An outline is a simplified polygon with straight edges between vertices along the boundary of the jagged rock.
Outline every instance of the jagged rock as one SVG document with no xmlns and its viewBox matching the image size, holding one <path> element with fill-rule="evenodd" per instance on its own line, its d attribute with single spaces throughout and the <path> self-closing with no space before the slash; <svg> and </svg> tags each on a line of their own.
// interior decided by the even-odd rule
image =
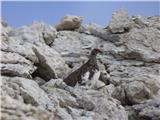
<svg viewBox="0 0 160 120">
<path fill-rule="evenodd" d="M 40 86 L 46 83 L 46 81 L 39 77 L 35 77 L 33 80 Z"/>
<path fill-rule="evenodd" d="M 160 40 L 159 42 L 160 36 L 160 31 L 158 29 L 152 28 L 143 28 L 141 29 L 132 29 L 129 33 L 124 36 L 126 38 L 126 42 L 125 40 L 124 43 L 126 47 L 126 49 L 124 53 L 121 53 L 122 56 L 128 59 L 131 59 L 142 60 L 146 62 L 151 62 L 160 63 Z"/>
<path fill-rule="evenodd" d="M 51 120 L 49 119 L 59 120 L 54 114 L 49 112 L 43 108 L 31 106 L 32 105 L 27 105 L 22 102 L 20 102 L 14 99 L 7 95 L 3 96 L 1 96 L 1 119 L 4 120 L 23 120 L 21 119 L 26 120 Z"/>
<path fill-rule="evenodd" d="M 53 86 L 50 82 L 50 86 L 49 84 L 45 84 L 42 86 L 42 90 L 43 88 L 45 92 L 49 95 L 50 99 L 54 101 L 57 108 L 58 107 L 62 107 L 62 108 L 66 106 L 70 106 L 74 107 L 72 106 L 77 106 L 76 100 L 77 99 L 73 97 L 75 96 L 70 95 L 70 91 L 66 91 L 65 89 L 60 89 L 55 87 L 53 83 Z"/>
<path fill-rule="evenodd" d="M 70 107 L 68 107 L 67 110 L 72 117 L 73 120 L 94 120 L 94 117 L 95 113 L 91 111 L 86 111 L 82 109 L 78 109 Z"/>
<path fill-rule="evenodd" d="M 127 120 L 127 114 L 124 109 L 119 103 L 119 102 L 105 94 L 101 91 L 97 92 L 99 91 L 89 89 L 87 90 L 80 87 L 76 87 L 74 88 L 70 87 L 66 90 L 62 87 L 57 88 L 55 85 L 55 83 L 53 79 L 52 82 L 50 80 L 49 83 L 42 86 L 43 89 L 49 94 L 50 98 L 57 101 L 57 104 L 56 104 L 58 108 L 66 108 L 67 111 L 73 118 L 82 119 L 84 116 L 91 119 L 92 120 L 96 119 L 101 120 L 105 119 L 118 120 Z M 82 113 L 84 114 L 88 112 L 89 113 L 88 117 L 87 115 L 82 115 Z M 57 79 L 57 81 L 56 84 L 58 81 Z"/>
<path fill-rule="evenodd" d="M 66 110 L 62 108 L 57 108 L 56 111 L 56 115 L 58 116 L 59 120 L 73 120 L 71 115 L 69 114 L 68 114 L 67 110 Z"/>
<path fill-rule="evenodd" d="M 93 119 L 103 120 L 106 119 L 117 120 L 115 119 L 120 120 L 128 120 L 127 114 L 124 109 L 120 104 L 119 102 L 112 98 L 108 96 L 108 95 L 98 91 L 92 90 L 87 90 L 87 91 L 85 90 L 84 92 L 80 92 L 79 95 L 76 96 L 79 97 L 83 100 L 84 97 L 84 103 L 82 104 L 86 104 L 85 103 L 88 98 L 88 102 L 91 102 L 88 106 L 93 104 L 94 106 L 93 110 L 92 110 L 95 114 L 94 113 Z M 116 106 L 118 107 L 115 107 Z"/>
<path fill-rule="evenodd" d="M 61 21 L 57 26 L 56 24 L 56 28 L 59 32 L 59 30 L 74 30 L 79 28 L 82 22 L 83 18 L 82 16 L 75 16 L 68 15 L 64 16 L 61 20 Z"/>
<path fill-rule="evenodd" d="M 35 71 L 36 67 L 33 64 L 33 63 L 26 59 L 22 56 L 16 53 L 6 52 L 1 51 L 1 55 L 3 56 L 1 60 L 1 73 L 2 75 L 13 76 L 11 77 L 16 76 L 18 76 L 27 78 L 31 78 L 31 74 Z"/>
<path fill-rule="evenodd" d="M 160 78 L 156 76 L 148 76 L 144 77 L 145 76 L 141 77 L 138 77 L 123 79 L 123 81 L 121 81 L 121 85 L 116 88 L 112 94 L 113 97 L 119 100 L 120 100 L 123 105 L 132 105 L 140 103 L 149 99 L 151 99 L 157 95 L 160 88 L 160 84 L 159 80 Z"/>
<path fill-rule="evenodd" d="M 135 105 L 130 107 L 126 107 L 126 109 L 129 113 L 129 120 L 159 120 L 160 118 L 160 98 L 158 97 L 159 98 L 154 98 L 156 99 L 149 100 L 141 104 Z"/>
<path fill-rule="evenodd" d="M 62 77 L 64 76 L 67 71 L 67 66 L 65 66 L 65 62 L 61 57 L 59 53 L 47 46 L 42 46 L 44 47 L 34 47 L 33 50 L 35 53 L 39 61 L 39 63 L 37 65 L 38 68 L 34 74 L 36 75 L 34 76 L 39 76 L 45 80 L 48 81 L 53 78 Z"/>
<path fill-rule="evenodd" d="M 63 90 L 68 90 L 71 88 L 69 86 L 64 83 L 62 79 L 51 79 L 51 80 L 47 82 L 42 86 L 41 87 L 48 91 L 48 92 L 53 89 L 56 88 L 65 89 Z"/>
<path fill-rule="evenodd" d="M 131 19 L 134 23 L 132 27 L 139 28 L 141 28 L 148 27 L 149 23 L 150 22 L 148 22 L 146 17 L 137 16 L 133 16 Z"/>
<path fill-rule="evenodd" d="M 37 58 L 32 50 L 32 48 L 34 45 L 37 46 L 45 46 L 47 42 L 47 45 L 49 45 L 53 42 L 56 36 L 56 30 L 52 27 L 46 24 L 38 22 L 34 22 L 34 23 L 28 26 L 23 26 L 22 28 L 11 30 L 8 34 L 7 40 L 2 40 L 2 45 L 1 50 L 5 51 L 6 52 L 14 52 L 19 54 L 30 60 L 35 63 L 36 63 L 38 62 Z M 2 38 L 4 38 L 3 35 Z"/>
<path fill-rule="evenodd" d="M 1 25 L 0 23 L 1 30 L 1 34 L 0 35 L 2 39 L 2 41 L 8 41 L 8 34 L 11 33 L 9 32 L 13 30 L 13 28 L 9 26 L 8 25 L 6 21 L 5 22 L 2 18 L 0 19 Z"/>
<path fill-rule="evenodd" d="M 41 119 L 68 120 L 128 120 L 144 120 L 149 119 L 158 120 L 160 119 L 159 114 L 160 84 L 159 80 L 160 70 L 160 41 L 159 43 L 160 35 L 160 23 L 159 25 L 160 16 L 143 17 L 139 16 L 128 17 L 128 12 L 121 10 L 113 15 L 112 19 L 108 26 L 105 28 L 95 24 L 81 25 L 82 18 L 77 16 L 72 16 L 64 17 L 56 29 L 52 26 L 41 22 L 35 22 L 28 26 L 24 26 L 20 28 L 12 28 L 2 20 L 1 23 L 2 30 L 1 35 L 2 39 L 1 43 L 2 59 L 1 71 L 6 77 L 2 76 L 1 94 L 3 99 L 2 110 L 2 115 L 4 119 L 13 119 L 17 120 L 28 119 L 28 120 L 33 119 L 37 120 Z M 88 56 L 92 48 L 100 48 L 104 52 L 96 57 L 100 63 L 100 70 L 103 74 L 100 79 L 102 81 L 96 81 L 93 87 L 81 86 L 69 87 L 63 81 L 63 77 L 68 75 L 68 70 L 72 71 L 76 69 L 81 65 L 88 60 Z M 41 108 L 53 111 L 52 113 L 45 110 L 40 110 Z M 24 78 L 23 77 L 27 77 L 33 78 L 33 80 Z M 4 74 L 6 69 L 8 74 Z M 14 76 L 22 76 L 20 77 L 12 77 Z M 126 111 L 122 105 L 126 107 Z M 53 118 L 49 115 L 53 114 Z M 69 67 L 66 67 L 66 62 Z M 16 105 L 14 110 L 13 105 Z M 133 105 L 127 107 L 126 105 Z M 154 100 L 156 96 L 158 98 Z M 31 104 L 32 106 L 25 104 Z"/>
<path fill-rule="evenodd" d="M 28 104 L 32 104 L 34 106 L 40 106 L 46 109 L 52 110 L 54 109 L 54 105 L 50 99 L 49 99 L 47 94 L 40 88 L 39 88 L 38 84 L 34 81 L 32 80 L 19 77 L 13 77 L 15 78 L 9 77 L 2 77 L 2 91 L 3 89 L 2 95 L 6 95 L 6 94 L 10 96 L 15 99 L 22 101 L 24 101 L 24 103 Z"/>
<path fill-rule="evenodd" d="M 56 39 L 57 32 L 55 28 L 51 26 L 47 25 L 49 26 L 44 26 L 44 29 L 42 33 L 43 37 L 44 40 L 47 45 L 51 45 L 54 41 L 55 37 Z"/>
<path fill-rule="evenodd" d="M 83 33 L 93 35 L 102 39 L 106 41 L 115 42 L 119 41 L 120 37 L 119 36 L 115 34 L 111 34 L 109 30 L 107 29 L 105 29 L 98 25 L 94 23 L 90 23 L 92 24 L 85 25 L 80 27 L 77 31 L 81 33 Z"/>
<path fill-rule="evenodd" d="M 160 16 L 151 16 L 153 17 L 148 17 L 147 21 L 149 25 L 147 26 L 151 27 L 154 27 L 160 30 L 160 26 L 159 22 L 160 20 Z"/>
<path fill-rule="evenodd" d="M 81 63 L 86 62 L 87 59 L 86 55 L 89 55 L 92 48 L 96 48 L 98 41 L 102 41 L 98 38 L 90 35 L 81 34 L 77 32 L 65 31 L 60 31 L 57 35 L 57 37 L 54 42 L 52 46 L 56 51 L 58 51 L 65 60 L 67 64 L 73 64 L 72 68 L 73 67 L 77 66 Z"/>
<path fill-rule="evenodd" d="M 129 30 L 131 26 L 131 24 L 130 20 L 128 16 L 128 12 L 125 10 L 120 10 L 118 11 L 113 13 L 112 18 L 112 19 L 109 24 L 108 27 L 112 33 L 121 33 L 125 32 Z"/>
</svg>

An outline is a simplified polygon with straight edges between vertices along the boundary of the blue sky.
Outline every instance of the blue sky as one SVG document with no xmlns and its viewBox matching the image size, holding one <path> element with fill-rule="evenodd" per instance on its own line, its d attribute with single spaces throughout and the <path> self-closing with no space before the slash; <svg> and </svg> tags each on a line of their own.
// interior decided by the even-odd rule
<svg viewBox="0 0 160 120">
<path fill-rule="evenodd" d="M 35 2 L 13 1 L 4 1 L 6 2 L 2 2 L 2 18 L 4 18 L 8 23 L 10 25 L 14 27 L 18 27 L 32 23 L 32 21 L 42 21 L 51 24 L 55 24 L 59 22 L 61 17 L 67 14 L 84 16 L 84 19 L 83 24 L 94 22 L 101 25 L 105 27 L 111 18 L 113 12 L 117 10 L 122 8 L 128 10 L 130 16 L 131 15 L 137 15 L 148 16 L 159 15 L 159 5 L 160 5 L 157 0 L 157 2 L 139 2 L 135 1 L 131 2 L 102 2 L 52 2 L 54 1 L 46 2 Z"/>
</svg>

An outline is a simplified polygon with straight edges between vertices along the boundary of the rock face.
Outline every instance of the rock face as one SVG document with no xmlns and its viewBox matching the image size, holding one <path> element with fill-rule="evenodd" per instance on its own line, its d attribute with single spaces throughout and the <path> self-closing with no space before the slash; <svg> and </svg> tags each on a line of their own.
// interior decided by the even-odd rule
<svg viewBox="0 0 160 120">
<path fill-rule="evenodd" d="M 129 119 L 132 120 L 149 120 L 147 119 L 155 120 L 159 120 L 160 118 L 160 98 L 158 97 L 152 100 L 149 100 L 139 105 L 135 105 L 130 107 L 127 107 L 126 110 L 129 111 Z"/>
<path fill-rule="evenodd" d="M 2 77 L 1 91 L 2 101 L 1 112 L 2 120 L 23 120 L 21 119 L 34 120 L 160 120 L 160 100 L 160 26 L 159 24 L 160 16 L 153 16 L 149 17 L 135 16 L 130 17 L 126 10 L 121 10 L 114 13 L 112 18 L 108 25 L 105 29 L 94 23 L 85 25 L 81 25 L 82 21 L 82 17 L 78 16 L 65 16 L 58 25 L 54 26 L 49 25 L 42 22 L 34 22 L 30 25 L 19 28 L 11 28 L 5 21 L 1 20 L 1 26 L 2 30 L 1 35 L 2 40 L 1 41 L 1 73 Z M 97 80 L 95 86 L 90 88 L 85 85 L 77 85 L 74 87 L 67 86 L 63 81 L 64 78 L 88 60 L 89 54 L 93 48 L 99 48 L 104 52 L 97 56 L 97 61 L 101 74 L 99 80 Z"/>
<path fill-rule="evenodd" d="M 31 74 L 35 71 L 36 67 L 34 66 L 32 62 L 26 59 L 22 56 L 16 53 L 6 52 L 1 51 L 1 55 L 3 56 L 1 60 L 1 73 L 2 75 L 17 76 L 28 78 L 31 78 Z"/>
<path fill-rule="evenodd" d="M 36 55 L 39 61 L 37 65 L 38 67 L 39 68 L 35 71 L 35 75 L 39 76 L 47 81 L 53 78 L 62 77 L 63 77 L 63 76 L 67 70 L 67 65 L 65 68 L 65 62 L 61 57 L 59 53 L 58 53 L 54 50 L 47 46 L 42 46 L 44 47 L 40 47 L 38 48 L 34 47 L 32 48 Z"/>
<path fill-rule="evenodd" d="M 52 108 L 53 110 L 54 106 L 54 105 L 48 97 L 48 95 L 40 88 L 39 87 L 37 83 L 35 81 L 28 79 L 17 77 L 12 78 L 8 77 L 2 77 L 3 81 L 2 82 L 2 88 L 3 92 L 2 93 L 3 95 L 7 94 L 13 98 L 18 100 L 21 101 L 25 102 L 27 104 L 32 104 L 34 106 L 41 106 L 47 109 Z"/>
<path fill-rule="evenodd" d="M 115 89 L 112 95 L 114 97 L 121 101 L 123 105 L 131 105 L 140 103 L 148 99 L 149 99 L 153 98 L 157 93 L 158 95 L 158 92 L 160 88 L 160 81 L 159 83 L 160 77 L 156 78 L 147 76 L 145 77 L 140 77 L 136 78 L 136 77 L 132 79 L 128 79 L 123 83 Z"/>
<path fill-rule="evenodd" d="M 117 100 L 113 99 L 114 98 L 109 97 L 109 95 L 102 91 L 91 90 L 87 90 L 81 87 L 74 88 L 70 87 L 65 84 L 64 84 L 62 80 L 52 80 L 50 81 L 42 86 L 42 87 L 46 92 L 52 100 L 57 101 L 56 106 L 61 108 L 65 108 L 65 114 L 69 114 L 66 116 L 72 116 L 70 117 L 74 120 L 81 119 L 85 119 L 102 120 L 106 119 L 117 120 L 128 120 L 127 115 L 127 113 Z"/>
<path fill-rule="evenodd" d="M 3 104 L 1 106 L 1 119 L 4 120 L 23 120 L 21 119 L 30 120 L 47 120 L 52 119 L 56 120 L 57 118 L 53 115 L 55 114 L 52 114 L 46 110 L 42 108 L 36 107 L 30 106 L 32 105 L 27 105 L 14 99 L 9 96 L 5 95 L 6 96 L 1 96 L 1 99 Z"/>
</svg>

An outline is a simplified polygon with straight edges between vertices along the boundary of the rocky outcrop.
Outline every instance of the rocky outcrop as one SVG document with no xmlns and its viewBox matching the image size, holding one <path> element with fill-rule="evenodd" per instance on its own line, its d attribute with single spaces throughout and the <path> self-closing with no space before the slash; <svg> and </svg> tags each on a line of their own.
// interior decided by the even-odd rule
<svg viewBox="0 0 160 120">
<path fill-rule="evenodd" d="M 54 40 L 56 36 L 56 32 L 55 28 L 52 27 L 46 24 L 38 22 L 34 22 L 34 23 L 28 26 L 24 26 L 21 28 L 17 29 L 13 29 L 8 32 L 7 36 L 2 37 L 4 38 L 6 37 L 7 39 L 2 41 L 2 43 L 1 50 L 6 52 L 10 52 L 19 54 L 27 59 L 31 60 L 32 62 L 37 63 L 38 61 L 38 60 L 32 49 L 33 46 L 44 46 L 49 44 L 47 43 L 51 44 Z M 7 31 L 8 29 L 8 27 L 2 27 L 2 31 Z"/>
<path fill-rule="evenodd" d="M 50 81 L 42 86 L 42 87 L 50 97 L 53 100 L 58 102 L 56 103 L 57 107 L 64 108 L 66 109 L 65 114 L 67 114 L 71 116 L 73 120 L 81 119 L 85 118 L 86 119 L 90 119 L 88 118 L 95 120 L 111 119 L 112 120 L 128 120 L 127 116 L 127 112 L 125 112 L 123 107 L 122 107 L 118 101 L 110 97 L 109 96 L 107 93 L 100 91 L 92 90 L 88 89 L 88 90 L 84 87 L 79 87 L 73 88 L 66 85 L 64 84 L 62 80 L 52 80 Z"/>
<path fill-rule="evenodd" d="M 59 24 L 55 27 L 41 22 L 34 22 L 30 25 L 19 28 L 18 29 L 10 27 L 6 22 L 1 21 L 2 30 L 1 35 L 2 39 L 1 43 L 1 68 L 2 82 L 1 86 L 2 106 L 2 119 L 6 120 L 15 119 L 25 119 L 44 120 L 48 119 L 61 120 L 141 120 L 160 120 L 159 114 L 160 78 L 160 30 L 160 26 L 159 24 L 160 16 L 143 17 L 141 16 L 129 16 L 126 10 L 121 10 L 114 13 L 112 18 L 108 26 L 104 28 L 94 23 L 85 25 L 81 25 L 82 21 L 82 17 L 76 16 L 65 16 Z M 88 56 L 93 48 L 99 48 L 104 52 L 96 57 L 101 74 L 100 77 L 91 88 L 84 85 L 72 87 L 68 86 L 63 82 L 63 78 L 83 64 L 88 60 Z"/>
<path fill-rule="evenodd" d="M 71 68 L 75 67 L 84 62 L 88 59 L 87 56 L 89 55 L 92 48 L 95 48 L 100 40 L 99 38 L 89 35 L 81 34 L 77 32 L 65 31 L 60 31 L 57 35 L 57 37 L 51 47 L 60 53 L 63 58 L 66 62 Z"/>
<path fill-rule="evenodd" d="M 12 77 L 16 76 L 28 78 L 31 78 L 31 74 L 35 71 L 36 68 L 31 61 L 28 60 L 24 57 L 16 53 L 6 52 L 1 51 L 1 55 L 3 56 L 1 60 L 1 75 L 11 76 Z"/>
<path fill-rule="evenodd" d="M 19 77 L 2 77 L 3 81 L 2 82 L 2 95 L 6 95 L 6 94 L 12 97 L 13 98 L 23 102 L 27 104 L 32 104 L 34 106 L 40 106 L 46 109 L 53 109 L 54 107 L 54 105 L 48 97 L 48 95 L 40 88 L 39 88 L 38 84 L 34 81 L 32 80 Z"/>
<path fill-rule="evenodd" d="M 79 28 L 82 22 L 83 18 L 82 16 L 77 16 L 68 15 L 64 16 L 61 20 L 61 21 L 57 26 L 56 24 L 56 28 L 58 31 L 63 30 L 74 30 Z"/>
<path fill-rule="evenodd" d="M 67 71 L 67 66 L 65 66 L 65 62 L 61 57 L 59 53 L 58 53 L 54 50 L 47 46 L 44 46 L 42 47 L 37 48 L 35 47 L 32 48 L 39 61 L 36 65 L 38 67 L 36 71 L 34 72 L 34 76 L 38 76 L 42 78 L 47 81 L 48 81 L 53 78 L 63 77 Z"/>
<path fill-rule="evenodd" d="M 152 76 L 148 76 L 144 77 L 137 77 L 136 79 L 136 77 L 128 79 L 123 79 L 122 83 L 116 88 L 112 94 L 112 96 L 116 98 L 121 101 L 123 105 L 131 105 L 141 103 L 146 100 L 151 99 L 157 95 L 159 90 L 160 90 L 160 83 L 159 81 L 160 77 L 156 78 L 158 77 Z"/>
<path fill-rule="evenodd" d="M 124 10 L 120 10 L 118 11 L 113 13 L 112 18 L 112 19 L 109 24 L 108 26 L 109 30 L 113 33 L 121 33 L 125 32 L 129 30 L 131 26 L 131 22 L 128 15 L 128 12 Z"/>
<path fill-rule="evenodd" d="M 149 119 L 154 120 L 159 120 L 160 118 L 160 98 L 158 97 L 152 100 L 149 100 L 139 105 L 135 105 L 131 107 L 126 107 L 126 110 L 129 111 L 129 120 L 149 120 L 147 119 L 151 120 Z"/>
<path fill-rule="evenodd" d="M 47 120 L 52 119 L 57 120 L 56 116 L 53 114 L 44 109 L 39 107 L 35 107 L 30 105 L 27 105 L 22 102 L 20 102 L 14 99 L 7 95 L 3 96 L 1 96 L 1 100 L 3 101 L 0 101 L 4 104 L 1 105 L 1 119 L 4 120 L 23 120 L 21 119 L 30 120 Z"/>
</svg>

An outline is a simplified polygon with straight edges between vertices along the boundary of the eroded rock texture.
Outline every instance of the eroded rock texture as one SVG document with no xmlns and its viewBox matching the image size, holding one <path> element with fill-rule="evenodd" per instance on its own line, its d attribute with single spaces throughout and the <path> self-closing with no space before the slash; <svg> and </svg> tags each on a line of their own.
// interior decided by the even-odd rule
<svg viewBox="0 0 160 120">
<path fill-rule="evenodd" d="M 2 30 L 1 35 L 2 40 L 1 41 L 1 74 L 2 78 L 1 91 L 2 101 L 1 112 L 2 120 L 57 120 L 159 120 L 160 118 L 159 104 L 160 96 L 160 16 L 145 17 L 139 16 L 129 16 L 126 10 L 121 10 L 114 13 L 112 18 L 110 21 L 108 26 L 104 28 L 94 23 L 86 25 L 82 25 L 83 18 L 80 16 L 67 16 L 63 17 L 60 23 L 55 26 L 46 24 L 42 22 L 34 22 L 30 25 L 19 28 L 18 29 L 10 27 L 5 21 L 1 20 L 1 26 Z M 104 52 L 97 56 L 97 61 L 101 74 L 94 87 L 90 88 L 84 85 L 77 85 L 74 87 L 67 86 L 62 80 L 73 71 L 86 62 L 90 53 L 93 48 L 99 48 Z"/>
</svg>

